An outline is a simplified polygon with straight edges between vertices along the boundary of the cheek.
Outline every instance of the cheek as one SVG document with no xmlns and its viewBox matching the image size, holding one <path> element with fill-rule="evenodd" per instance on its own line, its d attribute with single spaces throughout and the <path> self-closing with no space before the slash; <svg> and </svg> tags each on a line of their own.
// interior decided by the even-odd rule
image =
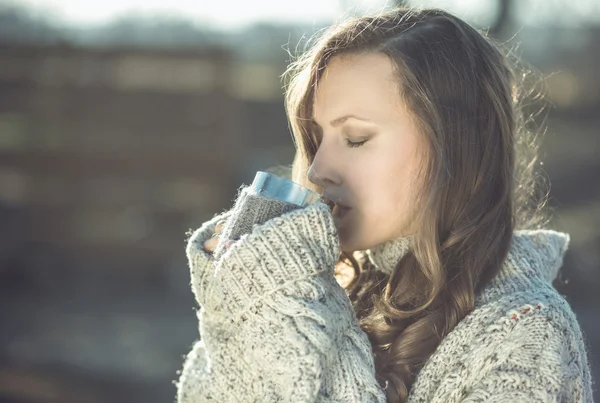
<svg viewBox="0 0 600 403">
<path fill-rule="evenodd" d="M 400 226 L 404 220 L 405 213 L 408 201 L 406 184 L 399 177 L 395 177 L 388 180 L 377 183 L 378 187 L 377 191 L 371 199 L 367 211 L 367 217 L 365 217 L 369 222 L 370 226 L 389 232 Z"/>
<path fill-rule="evenodd" d="M 352 194 L 356 209 L 350 218 L 341 222 L 339 227 L 342 246 L 352 250 L 363 249 L 402 235 L 407 231 L 408 218 L 413 198 L 413 183 L 415 175 L 414 165 L 417 161 L 409 150 L 408 144 L 388 144 L 366 155 L 349 159 L 350 163 L 345 168 L 345 181 Z"/>
<path fill-rule="evenodd" d="M 392 155 L 387 158 L 381 158 L 377 161 L 373 161 L 368 179 L 364 177 L 365 188 L 363 193 L 365 226 L 371 227 L 392 235 L 402 231 L 402 227 L 406 221 L 412 198 L 412 182 L 413 178 L 412 161 L 397 155 Z"/>
</svg>

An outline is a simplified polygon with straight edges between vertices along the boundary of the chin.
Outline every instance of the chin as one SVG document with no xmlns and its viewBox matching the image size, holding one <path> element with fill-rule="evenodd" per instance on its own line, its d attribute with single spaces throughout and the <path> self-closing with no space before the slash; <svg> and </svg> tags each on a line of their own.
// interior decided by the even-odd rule
<svg viewBox="0 0 600 403">
<path fill-rule="evenodd" d="M 342 225 L 338 227 L 338 233 L 340 245 L 340 249 L 345 252 L 351 253 L 357 251 L 366 249 L 370 246 L 364 241 L 369 241 L 365 239 L 361 239 L 358 235 L 365 232 L 359 230 L 356 225 L 348 225 L 351 224 L 347 222 Z"/>
<path fill-rule="evenodd" d="M 362 251 L 370 249 L 382 243 L 387 241 L 387 238 L 382 239 L 380 238 L 368 238 L 354 237 L 350 234 L 346 233 L 343 231 L 339 231 L 339 235 L 340 249 L 345 252 L 351 253 L 357 251 Z M 393 237 L 388 239 L 394 239 Z"/>
<path fill-rule="evenodd" d="M 364 229 L 369 227 L 364 225 L 365 224 L 349 221 L 338 223 L 343 225 L 337 225 L 340 247 L 342 251 L 350 253 L 357 251 L 363 251 L 373 247 L 379 244 L 379 240 L 372 237 L 364 236 L 372 232 Z"/>
<path fill-rule="evenodd" d="M 347 238 L 340 234 L 340 249 L 345 252 L 351 253 L 357 251 L 368 249 L 370 246 L 358 239 L 352 239 L 352 237 Z"/>
<path fill-rule="evenodd" d="M 339 231 L 338 233 L 339 237 L 340 249 L 345 252 L 352 252 L 356 249 L 351 249 L 355 246 L 354 245 L 351 241 L 351 239 L 348 239 L 345 235 L 343 231 Z"/>
</svg>

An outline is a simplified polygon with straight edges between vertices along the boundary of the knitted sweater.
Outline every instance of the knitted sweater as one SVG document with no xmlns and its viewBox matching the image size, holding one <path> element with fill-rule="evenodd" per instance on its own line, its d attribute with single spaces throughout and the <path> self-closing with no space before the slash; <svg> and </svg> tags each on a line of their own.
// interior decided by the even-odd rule
<svg viewBox="0 0 600 403">
<path fill-rule="evenodd" d="M 216 216 L 191 234 L 186 251 L 191 272 L 192 290 L 201 308 L 198 312 L 200 337 L 186 358 L 177 387 L 177 402 L 182 403 L 219 402 L 386 402 L 385 392 L 376 380 L 372 349 L 366 334 L 361 330 L 346 293 L 334 278 L 333 269 L 341 251 L 330 208 L 321 202 L 301 209 L 294 210 L 255 226 L 250 234 L 244 235 L 215 262 L 203 249 L 203 244 L 213 233 L 216 223 L 231 216 L 232 210 Z M 549 230 L 515 231 L 509 255 L 499 274 L 477 297 L 475 308 L 444 338 L 418 375 L 410 392 L 408 402 L 592 402 L 592 384 L 583 336 L 575 316 L 567 303 L 551 285 L 569 242 L 569 235 Z M 390 272 L 409 247 L 409 238 L 398 238 L 364 252 L 380 271 Z"/>
</svg>

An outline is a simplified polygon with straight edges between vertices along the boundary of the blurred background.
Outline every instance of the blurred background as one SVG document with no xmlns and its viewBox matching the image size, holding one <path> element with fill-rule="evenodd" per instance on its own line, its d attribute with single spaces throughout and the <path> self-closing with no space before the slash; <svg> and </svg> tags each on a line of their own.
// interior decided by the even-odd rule
<svg viewBox="0 0 600 403">
<path fill-rule="evenodd" d="M 490 35 L 518 48 L 518 53 L 544 76 L 551 107 L 540 162 L 550 183 L 550 205 L 556 210 L 553 228 L 571 233 L 571 245 L 565 260 L 565 284 L 558 289 L 571 304 L 586 335 L 596 383 L 600 374 L 600 141 L 600 3 L 593 0 L 476 0 L 387 2 L 383 0 L 268 0 L 190 1 L 110 0 L 96 1 L 42 0 L 0 1 L 0 403 L 83 403 L 169 402 L 175 399 L 177 373 L 198 332 L 184 249 L 186 232 L 230 206 L 239 185 L 250 182 L 256 171 L 291 163 L 294 151 L 284 111 L 280 77 L 294 51 L 316 31 L 344 17 L 386 9 L 397 4 L 441 7 L 457 14 L 479 28 L 489 28 Z"/>
</svg>

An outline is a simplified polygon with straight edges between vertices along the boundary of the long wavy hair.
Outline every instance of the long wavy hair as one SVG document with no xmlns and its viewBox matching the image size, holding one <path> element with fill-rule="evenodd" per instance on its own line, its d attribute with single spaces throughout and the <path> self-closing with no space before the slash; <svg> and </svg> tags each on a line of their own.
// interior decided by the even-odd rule
<svg viewBox="0 0 600 403">
<path fill-rule="evenodd" d="M 292 168 L 292 179 L 312 189 L 322 191 L 307 180 L 307 172 L 320 145 L 311 121 L 315 89 L 328 63 L 334 56 L 375 52 L 388 56 L 396 69 L 399 93 L 407 105 L 428 149 L 424 172 L 424 186 L 416 202 L 420 207 L 415 213 L 416 230 L 409 250 L 389 276 L 378 270 L 366 260 L 343 252 L 337 267 L 345 264 L 354 270 L 352 281 L 344 286 L 361 324 L 372 344 L 378 381 L 385 388 L 388 402 L 404 402 L 418 373 L 444 337 L 474 308 L 476 294 L 497 274 L 508 253 L 514 229 L 540 227 L 547 222 L 544 211 L 547 194 L 539 194 L 536 166 L 537 136 L 528 127 L 522 101 L 535 92 L 524 93 L 525 76 L 518 74 L 511 52 L 455 16 L 438 9 L 414 9 L 398 8 L 378 15 L 353 18 L 330 27 L 314 37 L 315 41 L 291 63 L 285 74 L 285 105 L 296 147 L 296 154 Z"/>
</svg>

